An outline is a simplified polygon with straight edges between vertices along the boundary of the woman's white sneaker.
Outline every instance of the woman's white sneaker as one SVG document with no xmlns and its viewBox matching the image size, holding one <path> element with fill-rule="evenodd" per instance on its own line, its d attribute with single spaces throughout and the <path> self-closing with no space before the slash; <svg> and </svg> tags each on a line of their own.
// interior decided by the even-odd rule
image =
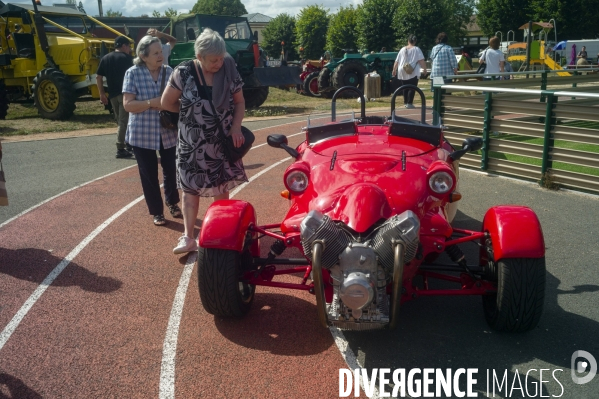
<svg viewBox="0 0 599 399">
<path fill-rule="evenodd" d="M 197 242 L 195 239 L 183 235 L 179 238 L 177 246 L 173 249 L 173 253 L 175 254 L 179 254 L 191 252 L 195 251 L 198 249 Z"/>
</svg>

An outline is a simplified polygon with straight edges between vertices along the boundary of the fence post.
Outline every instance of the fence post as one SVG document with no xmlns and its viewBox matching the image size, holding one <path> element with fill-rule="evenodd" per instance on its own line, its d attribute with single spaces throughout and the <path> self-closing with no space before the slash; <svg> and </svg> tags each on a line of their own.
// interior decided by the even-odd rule
<svg viewBox="0 0 599 399">
<path fill-rule="evenodd" d="M 442 105 L 441 98 L 444 93 L 444 90 L 439 86 L 434 86 L 434 83 L 433 85 L 433 90 L 434 95 L 433 100 L 433 110 L 436 112 L 433 112 L 433 125 L 437 125 L 440 123 L 439 118 L 442 114 L 441 103 Z"/>
<path fill-rule="evenodd" d="M 483 125 L 483 146 L 481 150 L 481 170 L 488 170 L 488 165 L 490 141 L 490 135 L 492 116 L 492 93 L 488 91 L 485 95 L 484 120 Z"/>
<path fill-rule="evenodd" d="M 547 171 L 552 168 L 552 161 L 550 156 L 550 152 L 553 148 L 554 144 L 554 140 L 552 136 L 552 129 L 555 122 L 554 114 L 553 110 L 557 101 L 557 99 L 553 93 L 547 93 L 546 110 L 544 132 L 543 150 L 540 185 L 544 186 L 547 176 Z"/>
<path fill-rule="evenodd" d="M 541 90 L 547 90 L 547 71 L 544 71 L 541 75 Z M 545 102 L 546 100 L 546 95 L 543 93 L 540 98 L 540 102 Z"/>
</svg>

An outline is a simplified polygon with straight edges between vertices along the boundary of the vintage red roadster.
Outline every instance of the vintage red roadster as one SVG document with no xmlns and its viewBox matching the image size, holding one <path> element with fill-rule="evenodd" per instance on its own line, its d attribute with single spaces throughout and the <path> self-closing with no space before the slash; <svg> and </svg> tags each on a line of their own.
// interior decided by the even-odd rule
<svg viewBox="0 0 599 399">
<path fill-rule="evenodd" d="M 390 116 L 365 115 L 365 99 L 357 89 L 345 86 L 334 94 L 327 123 L 315 124 L 308 121 L 303 142 L 295 149 L 290 147 L 285 135 L 269 135 L 268 145 L 287 151 L 293 160 L 283 176 L 290 207 L 281 224 L 259 225 L 253 205 L 243 200 L 223 200 L 214 202 L 206 212 L 201 231 L 197 264 L 200 296 L 204 309 L 213 315 L 239 317 L 250 311 L 257 285 L 309 291 L 315 295 L 318 318 L 322 325 L 352 330 L 394 328 L 398 322 L 400 303 L 423 296 L 480 295 L 488 325 L 498 331 L 521 332 L 535 328 L 542 313 L 545 289 L 545 248 L 542 230 L 536 214 L 529 207 L 512 205 L 494 206 L 485 213 L 480 232 L 451 227 L 461 195 L 457 192 L 459 160 L 464 154 L 482 149 L 484 139 L 474 136 L 467 138 L 460 149 L 455 149 L 444 137 L 442 124 L 428 116 L 423 92 L 414 86 L 403 86 L 392 95 Z M 395 97 L 407 87 L 417 91 L 423 101 L 418 120 L 408 119 L 395 110 Z M 352 90 L 361 96 L 361 115 L 337 120 L 336 97 L 345 90 Z M 460 244 L 475 244 L 478 261 L 468 265 Z M 266 236 L 274 240 L 267 257 L 261 257 L 259 239 Z M 277 275 L 299 274 L 297 283 L 277 281 Z M 288 248 L 296 248 L 304 255 L 300 258 L 281 257 Z M 452 262 L 436 263 L 444 251 Z M 439 288 L 428 283 L 433 279 L 442 280 Z"/>
</svg>

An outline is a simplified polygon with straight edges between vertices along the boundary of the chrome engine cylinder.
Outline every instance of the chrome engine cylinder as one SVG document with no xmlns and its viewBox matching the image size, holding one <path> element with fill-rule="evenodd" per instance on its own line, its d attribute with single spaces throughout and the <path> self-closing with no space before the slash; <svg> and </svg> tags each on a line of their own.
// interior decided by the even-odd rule
<svg viewBox="0 0 599 399">
<path fill-rule="evenodd" d="M 382 266 L 389 277 L 393 274 L 394 251 L 393 244 L 393 240 L 402 240 L 405 244 L 405 263 L 410 262 L 415 256 L 418 248 L 420 223 L 419 219 L 413 212 L 408 210 L 387 220 L 376 233 L 372 240 L 372 246 L 379 258 L 379 262 Z"/>
<path fill-rule="evenodd" d="M 302 221 L 300 226 L 301 238 L 304 254 L 311 259 L 312 255 L 312 246 L 315 240 L 322 240 L 325 244 L 321 262 L 323 268 L 329 269 L 339 262 L 339 256 L 348 245 L 350 241 L 349 235 L 335 225 L 335 224 L 328 216 L 324 215 L 318 211 L 312 209 Z"/>
</svg>

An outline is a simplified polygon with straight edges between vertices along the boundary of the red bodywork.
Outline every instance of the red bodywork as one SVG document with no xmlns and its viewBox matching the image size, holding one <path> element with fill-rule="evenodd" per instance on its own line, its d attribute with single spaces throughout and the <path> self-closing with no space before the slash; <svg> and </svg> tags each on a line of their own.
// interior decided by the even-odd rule
<svg viewBox="0 0 599 399">
<path fill-rule="evenodd" d="M 316 210 L 349 228 L 356 235 L 370 231 L 375 224 L 408 210 L 412 211 L 420 220 L 419 253 L 403 269 L 401 301 L 411 300 L 421 295 L 481 295 L 496 292 L 496 284 L 455 268 L 452 274 L 425 268 L 425 264 L 432 261 L 449 246 L 470 242 L 482 244 L 480 266 L 485 264 L 489 252 L 494 254 L 494 259 L 544 256 L 544 242 L 539 220 L 531 209 L 520 206 L 499 206 L 489 209 L 484 219 L 482 231 L 454 229 L 448 220 L 446 208 L 457 185 L 454 162 L 450 155 L 455 149 L 440 135 L 440 140 L 424 140 L 412 137 L 400 137 L 391 134 L 391 123 L 381 117 L 381 123 L 369 124 L 357 119 L 352 123 L 344 122 L 346 129 L 340 134 L 311 143 L 310 128 L 306 128 L 306 140 L 297 147 L 298 157 L 287 169 L 285 176 L 297 170 L 308 174 L 309 182 L 304 192 L 291 194 L 288 212 L 281 224 L 257 226 L 253 207 L 244 201 L 217 201 L 210 207 L 204 220 L 200 240 L 200 246 L 241 251 L 247 234 L 266 235 L 280 240 L 287 248 L 294 247 L 304 254 L 300 234 L 300 224 L 310 210 Z M 314 283 L 308 281 L 312 270 L 311 259 L 307 257 L 293 267 L 279 269 L 271 263 L 259 272 L 247 271 L 244 277 L 250 284 L 313 291 Z M 453 184 L 445 194 L 436 194 L 429 185 L 429 178 L 440 171 L 453 178 Z M 457 284 L 455 289 L 429 289 L 429 279 L 438 279 Z M 327 269 L 322 269 L 326 302 L 330 302 L 334 294 Z M 294 284 L 274 281 L 278 274 L 299 274 L 303 280 Z M 258 256 L 257 239 L 249 247 L 252 256 Z"/>
</svg>

